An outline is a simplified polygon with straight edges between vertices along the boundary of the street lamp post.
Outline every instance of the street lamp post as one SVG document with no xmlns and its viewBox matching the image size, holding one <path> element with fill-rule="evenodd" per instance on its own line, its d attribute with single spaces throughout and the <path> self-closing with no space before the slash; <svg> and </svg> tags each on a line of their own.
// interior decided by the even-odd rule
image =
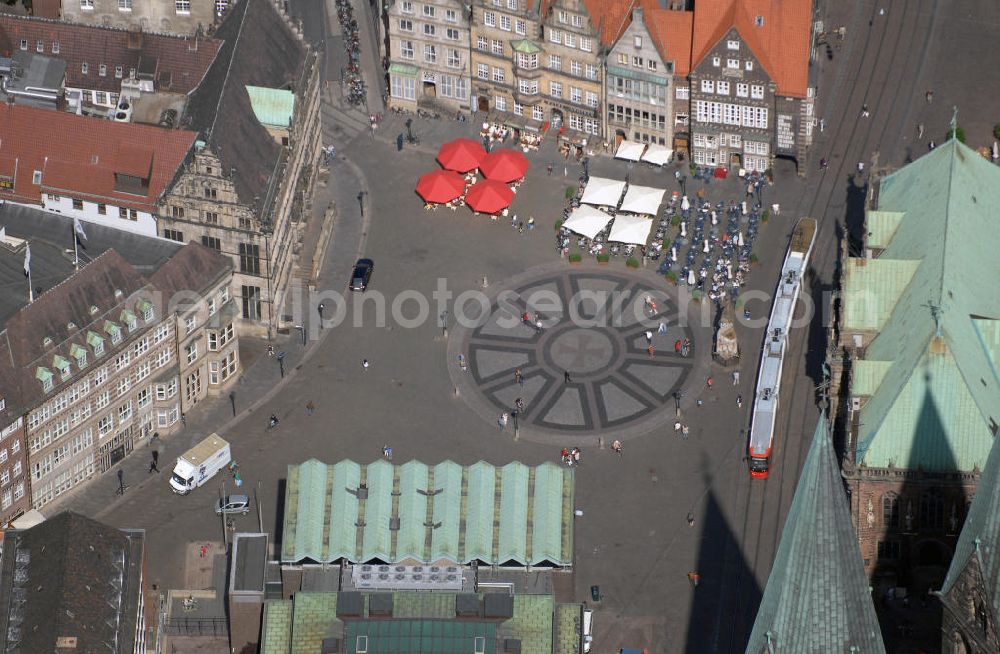
<svg viewBox="0 0 1000 654">
<path fill-rule="evenodd" d="M 319 327 L 323 330 L 323 318 L 325 306 L 322 302 L 317 307 L 318 314 L 320 319 Z M 303 336 L 304 339 L 304 333 Z"/>
<path fill-rule="evenodd" d="M 359 202 L 360 211 L 363 218 L 364 216 L 364 198 L 367 192 L 363 191 L 358 191 L 357 198 Z"/>
<path fill-rule="evenodd" d="M 285 351 L 281 351 L 276 354 L 277 361 L 279 365 L 279 369 L 281 378 L 283 378 L 285 373 L 284 365 Z"/>
<path fill-rule="evenodd" d="M 233 417 L 237 416 L 236 415 L 236 411 L 235 402 L 236 396 L 235 391 L 230 391 L 229 398 L 231 405 Z"/>
<path fill-rule="evenodd" d="M 681 393 L 676 391 L 672 394 L 675 402 L 675 410 L 676 416 L 680 417 L 681 413 L 680 403 Z"/>
</svg>

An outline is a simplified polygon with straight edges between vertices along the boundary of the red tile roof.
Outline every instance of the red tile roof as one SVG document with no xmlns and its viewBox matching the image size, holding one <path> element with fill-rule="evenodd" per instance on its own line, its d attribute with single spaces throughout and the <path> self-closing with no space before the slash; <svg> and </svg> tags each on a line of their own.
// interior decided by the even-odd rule
<svg viewBox="0 0 1000 654">
<path fill-rule="evenodd" d="M 675 65 L 674 74 L 680 76 L 688 76 L 691 68 L 691 50 L 693 26 L 693 12 L 663 9 L 656 0 L 642 0 L 643 13 L 647 28 L 662 58 L 666 61 L 673 61 Z"/>
<path fill-rule="evenodd" d="M 152 212 L 160 195 L 171 181 L 193 145 L 197 133 L 185 130 L 170 130 L 152 126 L 115 122 L 22 105 L 5 104 L 0 105 L 0 174 L 12 174 L 16 164 L 16 177 L 13 190 L 0 188 L 0 198 L 40 205 L 42 191 Z M 149 178 L 144 195 L 116 191 L 116 173 Z M 42 170 L 42 185 L 33 184 L 33 173 Z"/>
<path fill-rule="evenodd" d="M 698 2 L 694 14 L 694 24 L 692 50 L 692 66 L 697 66 L 730 28 L 735 27 L 744 41 L 776 84 L 778 94 L 793 97 L 805 97 L 807 92 L 812 8 L 811 0 L 717 0 L 712 2 Z M 756 24 L 759 16 L 763 24 Z"/>
<path fill-rule="evenodd" d="M 63 59 L 66 63 L 66 87 L 111 92 L 118 92 L 122 82 L 114 76 L 116 67 L 121 66 L 126 77 L 132 67 L 138 69 L 140 56 L 145 64 L 155 60 L 157 89 L 187 94 L 198 86 L 217 54 L 222 42 L 214 38 L 173 36 L 150 33 L 136 33 L 121 29 L 73 24 L 43 19 L 0 14 L 0 32 L 6 32 L 9 43 L 8 48 L 20 48 L 20 41 L 27 40 L 27 52 L 37 53 L 37 42 L 42 41 L 45 55 Z M 170 88 L 160 88 L 160 78 L 170 80 Z M 107 66 L 107 73 L 103 77 L 98 74 L 101 63 Z M 88 74 L 83 73 L 83 63 L 88 65 Z M 0 56 L 11 56 L 9 52 L 0 52 Z M 57 43 L 58 53 L 52 46 Z M 1 36 L 0 43 L 6 43 Z"/>
<path fill-rule="evenodd" d="M 631 21 L 632 8 L 636 5 L 638 0 L 583 0 L 590 18 L 598 30 L 601 43 L 608 46 L 613 46 L 628 27 Z"/>
</svg>

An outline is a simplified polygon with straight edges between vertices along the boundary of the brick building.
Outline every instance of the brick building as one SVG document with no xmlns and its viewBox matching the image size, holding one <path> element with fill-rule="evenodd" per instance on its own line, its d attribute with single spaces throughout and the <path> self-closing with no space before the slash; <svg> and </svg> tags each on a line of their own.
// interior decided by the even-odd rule
<svg viewBox="0 0 1000 654">
<path fill-rule="evenodd" d="M 238 342 L 233 323 L 236 312 L 229 291 L 232 275 L 229 260 L 202 246 L 189 243 L 146 278 L 112 249 L 106 252 L 11 316 L 0 331 L 0 345 L 10 354 L 0 362 L 0 377 L 11 380 L 25 429 L 26 471 L 30 476 L 32 507 L 38 508 L 96 475 L 107 473 L 136 446 L 158 432 L 165 435 L 178 427 L 181 416 L 210 393 L 218 393 L 235 381 L 239 369 Z"/>
<path fill-rule="evenodd" d="M 321 143 L 319 100 L 319 68 L 316 55 L 270 0 L 243 0 L 231 9 L 215 34 L 225 43 L 201 85 L 191 95 L 182 124 L 200 134 L 200 141 L 189 155 L 160 205 L 157 234 L 180 242 L 197 241 L 230 257 L 235 269 L 234 289 L 244 327 L 260 334 L 273 334 L 275 329 L 292 319 L 282 310 L 304 225 L 303 220 L 308 216 Z M 250 86 L 261 92 L 287 90 L 293 94 L 284 128 L 263 123 L 254 109 Z"/>
<path fill-rule="evenodd" d="M 802 160 L 812 135 L 813 93 L 809 86 L 809 67 L 812 27 L 812 0 L 791 0 L 776 3 L 765 0 L 724 0 L 712 3 L 697 3 L 694 9 L 690 81 L 692 157 L 695 164 L 713 166 L 734 166 L 761 171 L 769 169 L 776 154 Z"/>
<path fill-rule="evenodd" d="M 904 586 L 919 592 L 941 585 L 1000 421 L 1000 369 L 996 363 L 1000 354 L 1000 304 L 992 285 L 1000 270 L 990 242 L 981 236 L 991 230 L 1000 201 L 1000 170 L 954 138 L 914 162 L 880 180 L 865 219 L 863 256 L 845 258 L 838 318 L 831 340 L 832 405 L 844 454 L 842 466 L 867 572 L 878 586 Z"/>
</svg>

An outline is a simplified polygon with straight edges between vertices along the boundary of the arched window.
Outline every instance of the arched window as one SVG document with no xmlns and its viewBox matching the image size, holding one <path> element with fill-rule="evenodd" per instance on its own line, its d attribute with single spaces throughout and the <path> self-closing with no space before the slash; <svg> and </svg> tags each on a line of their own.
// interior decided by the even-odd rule
<svg viewBox="0 0 1000 654">
<path fill-rule="evenodd" d="M 882 501 L 883 513 L 883 525 L 887 527 L 892 527 L 897 528 L 899 525 L 899 496 L 895 493 L 891 492 L 883 495 Z"/>
<path fill-rule="evenodd" d="M 940 489 L 929 489 L 923 493 L 921 500 L 920 527 L 924 529 L 939 529 L 943 527 L 944 523 L 944 501 Z"/>
</svg>

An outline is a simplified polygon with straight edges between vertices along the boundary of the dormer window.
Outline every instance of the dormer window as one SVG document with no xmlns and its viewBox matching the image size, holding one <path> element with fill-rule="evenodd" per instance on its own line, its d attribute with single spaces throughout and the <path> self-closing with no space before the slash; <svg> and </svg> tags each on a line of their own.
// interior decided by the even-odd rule
<svg viewBox="0 0 1000 654">
<path fill-rule="evenodd" d="M 739 50 L 739 48 L 740 44 L 738 40 L 727 40 L 727 48 L 730 50 Z"/>
<path fill-rule="evenodd" d="M 89 66 L 87 62 L 82 62 L 81 65 L 81 73 L 85 75 L 88 74 L 89 70 Z"/>
<path fill-rule="evenodd" d="M 135 331 L 138 325 L 137 319 L 134 313 L 127 309 L 122 311 L 120 318 L 122 322 L 126 325 L 127 329 L 131 332 Z"/>
<path fill-rule="evenodd" d="M 115 67 L 115 77 L 118 79 L 122 79 L 123 75 L 123 68 L 120 64 Z"/>
<path fill-rule="evenodd" d="M 755 17 L 755 25 L 758 27 L 763 27 L 764 25 L 764 17 L 761 15 L 759 15 Z"/>
<path fill-rule="evenodd" d="M 99 76 L 104 77 L 107 75 L 107 68 L 106 64 L 100 64 L 99 67 Z"/>
<path fill-rule="evenodd" d="M 78 368 L 85 368 L 87 364 L 87 349 L 77 344 L 73 344 L 71 347 L 70 352 L 71 357 L 76 361 Z"/>
<path fill-rule="evenodd" d="M 36 370 L 36 377 L 41 383 L 44 391 L 48 392 L 52 390 L 54 386 L 54 380 L 52 372 L 47 368 L 39 366 Z"/>
<path fill-rule="evenodd" d="M 90 331 L 87 336 L 87 342 L 94 352 L 95 358 L 103 355 L 104 351 L 104 339 L 94 332 Z"/>
<path fill-rule="evenodd" d="M 121 342 L 122 338 L 122 332 L 119 326 L 109 321 L 105 321 L 104 328 L 105 331 L 109 336 L 113 344 L 117 344 Z"/>
<path fill-rule="evenodd" d="M 138 303 L 137 308 L 143 319 L 143 321 L 148 323 L 154 319 L 154 308 L 152 303 L 148 299 L 143 299 Z"/>
<path fill-rule="evenodd" d="M 55 355 L 53 358 L 53 367 L 60 373 L 61 380 L 65 381 L 71 376 L 71 369 L 69 361 L 60 355 Z"/>
</svg>

